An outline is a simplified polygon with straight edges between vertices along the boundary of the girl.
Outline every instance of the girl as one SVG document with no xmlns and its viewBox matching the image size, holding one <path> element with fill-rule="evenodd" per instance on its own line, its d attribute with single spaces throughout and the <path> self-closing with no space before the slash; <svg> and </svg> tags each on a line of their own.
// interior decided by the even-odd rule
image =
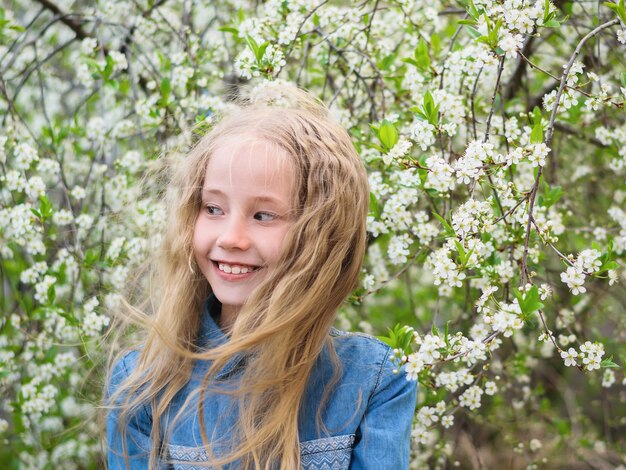
<svg viewBox="0 0 626 470">
<path fill-rule="evenodd" d="M 182 161 L 168 188 L 169 217 L 162 247 L 158 307 L 143 344 L 122 356 L 113 367 L 108 382 L 108 460 L 110 468 L 153 468 L 332 469 L 408 469 L 410 429 L 416 398 L 416 385 L 393 371 L 388 346 L 368 336 L 341 332 L 331 327 L 338 308 L 356 286 L 366 246 L 366 219 L 369 201 L 367 175 L 345 129 L 330 119 L 325 108 L 303 91 L 284 88 L 280 100 L 290 103 L 282 107 L 248 101 L 228 112 Z"/>
</svg>

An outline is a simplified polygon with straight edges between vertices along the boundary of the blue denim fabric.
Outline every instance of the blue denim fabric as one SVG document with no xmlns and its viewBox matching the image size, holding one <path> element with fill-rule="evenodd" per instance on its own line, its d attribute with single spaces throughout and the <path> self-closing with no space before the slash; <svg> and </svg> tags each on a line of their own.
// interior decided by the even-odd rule
<svg viewBox="0 0 626 470">
<path fill-rule="evenodd" d="M 404 373 L 394 374 L 390 358 L 390 347 L 367 335 L 341 332 L 332 328 L 330 334 L 342 368 L 341 376 L 321 411 L 321 430 L 317 422 L 317 416 L 325 387 L 334 375 L 328 350 L 324 349 L 317 361 L 309 381 L 302 406 L 299 433 L 302 468 L 307 469 L 397 470 L 408 469 L 409 463 L 410 430 L 416 399 L 416 383 L 407 381 Z M 163 452 L 168 458 L 161 467 L 181 469 L 206 468 L 199 463 L 208 459 L 203 448 L 197 409 L 197 395 L 191 394 L 192 402 L 188 412 L 178 420 Z M 211 392 L 204 399 L 204 420 L 214 453 L 228 448 L 229 431 L 236 423 L 232 396 Z M 150 406 L 146 406 L 132 417 L 127 427 L 126 447 L 130 469 L 144 469 L 148 467 L 148 455 L 153 444 L 150 435 L 152 424 Z M 219 312 L 219 302 L 213 297 L 209 297 L 204 308 L 198 342 L 200 346 L 211 347 L 228 340 L 216 324 L 210 312 Z M 107 419 L 109 469 L 126 468 L 118 424 L 118 412 L 113 408 Z M 197 360 L 189 381 L 176 396 L 162 422 L 166 423 L 176 415 L 192 391 L 198 389 L 210 363 Z M 108 390 L 111 394 L 135 366 L 139 353 L 132 350 L 114 366 Z M 235 357 L 218 373 L 215 383 L 233 383 L 222 379 L 236 376 L 244 361 L 243 357 Z"/>
</svg>

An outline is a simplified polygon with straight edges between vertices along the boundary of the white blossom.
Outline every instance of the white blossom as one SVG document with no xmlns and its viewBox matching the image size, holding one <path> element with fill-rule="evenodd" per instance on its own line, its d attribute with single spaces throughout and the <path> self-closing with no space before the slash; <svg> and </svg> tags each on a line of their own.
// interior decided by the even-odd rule
<svg viewBox="0 0 626 470">
<path fill-rule="evenodd" d="M 27 143 L 20 143 L 15 147 L 15 151 L 14 165 L 15 169 L 20 170 L 27 170 L 30 168 L 31 164 L 39 160 L 39 156 L 36 149 Z"/>
<path fill-rule="evenodd" d="M 606 388 L 610 388 L 615 382 L 616 381 L 615 372 L 611 369 L 605 369 L 602 380 L 602 387 Z"/>
<path fill-rule="evenodd" d="M 513 58 L 517 55 L 517 51 L 522 48 L 523 44 L 523 36 L 520 34 L 514 34 L 506 33 L 499 39 L 498 46 L 504 51 L 507 58 Z"/>
<path fill-rule="evenodd" d="M 113 50 L 109 52 L 109 56 L 112 60 L 114 69 L 116 71 L 122 71 L 127 69 L 128 65 L 127 60 L 125 55 L 118 51 Z"/>
<path fill-rule="evenodd" d="M 408 130 L 409 134 L 416 144 L 425 152 L 429 147 L 435 143 L 435 133 L 434 135 L 435 127 L 431 124 L 424 120 L 416 119 Z"/>
<path fill-rule="evenodd" d="M 407 233 L 399 235 L 395 235 L 390 239 L 388 248 L 387 252 L 391 263 L 397 265 L 406 263 L 407 260 L 410 253 L 409 248 L 411 241 Z"/>
<path fill-rule="evenodd" d="M 481 396 L 483 395 L 483 391 L 478 385 L 473 385 L 466 390 L 459 398 L 459 404 L 462 406 L 472 410 L 478 409 L 481 405 Z"/>
<path fill-rule="evenodd" d="M 94 52 L 98 44 L 96 38 L 90 37 L 86 37 L 88 38 L 84 38 L 81 42 L 80 49 L 83 54 L 88 55 L 92 55 Z"/>
<path fill-rule="evenodd" d="M 569 350 L 567 351 L 563 351 L 560 353 L 562 358 L 564 359 L 564 362 L 566 366 L 576 366 L 577 364 L 576 359 L 578 356 L 578 354 L 574 348 L 569 348 Z"/>
<path fill-rule="evenodd" d="M 560 273 L 561 281 L 567 284 L 573 294 L 576 295 L 586 292 L 586 288 L 584 286 L 585 275 L 582 271 L 582 269 L 576 266 L 569 266 L 565 273 Z"/>
</svg>

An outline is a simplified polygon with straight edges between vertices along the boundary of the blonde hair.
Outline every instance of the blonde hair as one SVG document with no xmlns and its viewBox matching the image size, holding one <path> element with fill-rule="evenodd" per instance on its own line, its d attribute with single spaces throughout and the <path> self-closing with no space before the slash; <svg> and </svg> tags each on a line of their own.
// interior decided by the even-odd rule
<svg viewBox="0 0 626 470">
<path fill-rule="evenodd" d="M 214 128 L 200 139 L 175 172 L 167 190 L 168 220 L 162 244 L 159 273 L 160 299 L 134 370 L 109 400 L 120 405 L 120 430 L 125 444 L 125 427 L 134 413 L 146 403 L 152 406 L 152 437 L 155 443 L 167 442 L 167 435 L 160 436 L 160 423 L 174 397 L 189 380 L 195 359 L 213 360 L 197 393 L 202 439 L 213 466 L 221 466 L 237 461 L 241 468 L 286 469 L 300 468 L 298 418 L 306 385 L 315 362 L 325 345 L 335 357 L 329 335 L 338 308 L 357 284 L 366 245 L 366 219 L 369 201 L 367 174 L 346 130 L 328 116 L 327 109 L 305 91 L 285 87 L 283 94 L 283 108 L 244 99 L 224 116 Z M 202 305 L 211 289 L 195 262 L 191 249 L 194 226 L 201 207 L 201 191 L 207 166 L 212 154 L 224 139 L 245 135 L 266 141 L 285 150 L 293 161 L 297 183 L 293 204 L 295 212 L 294 222 L 285 239 L 283 251 L 275 269 L 251 295 L 236 317 L 228 343 L 201 352 L 194 346 L 199 327 Z M 203 417 L 204 397 L 214 377 L 234 355 L 244 353 L 246 364 L 231 393 L 237 398 L 238 427 L 230 437 L 231 447 L 225 456 L 212 451 Z M 150 457 L 150 468 L 156 467 L 160 458 L 158 446 L 154 444 Z"/>
</svg>

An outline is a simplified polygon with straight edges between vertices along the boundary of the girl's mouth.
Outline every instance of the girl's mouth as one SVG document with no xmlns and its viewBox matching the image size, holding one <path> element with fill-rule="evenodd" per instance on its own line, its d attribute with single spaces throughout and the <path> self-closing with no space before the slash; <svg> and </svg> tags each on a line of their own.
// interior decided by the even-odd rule
<svg viewBox="0 0 626 470">
<path fill-rule="evenodd" d="M 232 264 L 221 262 L 214 261 L 219 270 L 227 274 L 245 274 L 253 272 L 258 270 L 260 268 L 257 266 L 238 264 Z"/>
</svg>

